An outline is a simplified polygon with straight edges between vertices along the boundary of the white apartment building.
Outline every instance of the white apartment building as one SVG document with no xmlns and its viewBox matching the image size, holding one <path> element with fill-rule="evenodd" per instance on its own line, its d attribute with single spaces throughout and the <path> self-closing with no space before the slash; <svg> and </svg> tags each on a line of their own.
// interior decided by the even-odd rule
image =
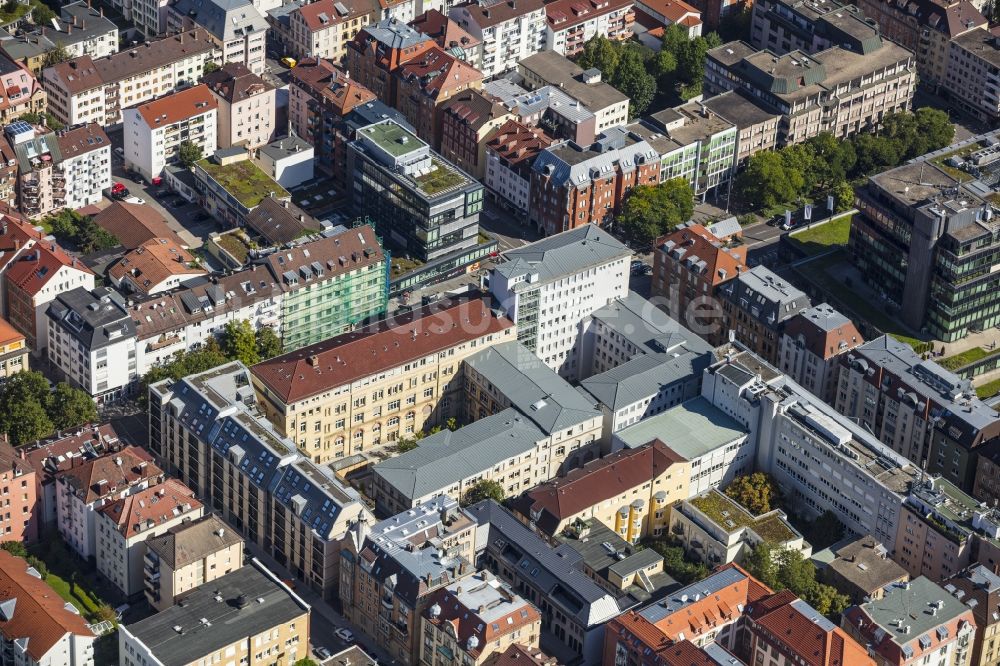
<svg viewBox="0 0 1000 666">
<path fill-rule="evenodd" d="M 219 335 L 228 322 L 248 320 L 255 331 L 265 326 L 271 327 L 279 334 L 282 291 L 278 288 L 272 288 L 274 278 L 265 266 L 255 266 L 246 270 L 218 277 L 218 281 L 157 295 L 156 299 L 140 301 L 128 309 L 135 326 L 138 376 L 142 376 L 153 367 L 170 359 L 178 352 L 198 346 Z"/>
<path fill-rule="evenodd" d="M 203 29 L 221 52 L 220 64 L 229 63 L 240 63 L 256 74 L 262 74 L 266 68 L 266 36 L 268 24 L 261 11 L 249 0 L 177 0 L 167 6 L 167 33 L 196 29 Z"/>
<path fill-rule="evenodd" d="M 244 556 L 244 542 L 237 532 L 212 513 L 198 519 L 185 521 L 168 529 L 165 533 L 147 538 L 145 542 L 144 572 L 146 599 L 158 612 L 170 607 L 180 595 L 234 571 L 242 565 Z"/>
<path fill-rule="evenodd" d="M 111 6 L 121 13 L 124 18 L 133 22 L 140 31 L 149 39 L 166 32 L 166 11 L 169 0 L 110 0 Z"/>
<path fill-rule="evenodd" d="M 115 54 L 118 49 L 118 28 L 113 22 L 103 16 L 103 11 L 82 0 L 62 6 L 60 10 L 59 30 L 56 36 L 46 30 L 48 37 L 57 43 L 62 43 L 71 57 L 89 55 L 95 59 Z"/>
<path fill-rule="evenodd" d="M 958 36 L 950 40 L 945 78 L 942 84 L 963 109 L 982 121 L 996 125 L 1000 120 L 1000 34 L 994 27 L 993 31 L 981 27 Z"/>
<path fill-rule="evenodd" d="M 117 451 L 109 451 L 105 455 L 85 461 L 78 466 L 63 470 L 56 474 L 56 502 L 57 528 L 64 541 L 81 557 L 85 559 L 96 556 L 97 543 L 96 530 L 96 514 L 104 506 L 121 498 L 141 491 L 163 481 L 163 473 L 152 461 L 152 456 L 145 450 L 132 445 Z"/>
<path fill-rule="evenodd" d="M 514 70 L 520 61 L 545 49 L 547 24 L 543 0 L 526 0 L 500 3 L 487 0 L 474 1 L 452 7 L 449 14 L 465 31 L 481 41 L 482 57 L 481 71 L 486 79 Z"/>
<path fill-rule="evenodd" d="M 96 514 L 96 568 L 128 598 L 142 594 L 145 588 L 144 577 L 146 546 L 147 540 L 185 522 L 202 517 L 205 507 L 194 497 L 194 492 L 176 479 L 169 479 L 103 506 Z"/>
<path fill-rule="evenodd" d="M 631 250 L 596 225 L 588 224 L 504 253 L 502 262 L 490 272 L 490 290 L 507 316 L 517 324 L 519 341 L 564 378 L 574 380 L 588 375 L 590 359 L 581 357 L 582 339 L 592 314 L 615 299 L 625 297 L 628 292 Z"/>
<path fill-rule="evenodd" d="M 111 162 L 111 143 L 101 126 L 96 123 L 89 123 L 84 126 L 58 132 L 56 138 L 62 160 L 55 167 L 62 175 L 65 186 L 64 208 L 75 209 L 100 203 L 103 197 L 103 192 L 112 185 Z"/>
<path fill-rule="evenodd" d="M 205 76 L 202 81 L 210 90 L 218 104 L 218 147 L 243 146 L 252 150 L 268 144 L 276 134 L 276 89 L 240 63 L 228 63 L 220 69 Z"/>
<path fill-rule="evenodd" d="M 124 296 L 109 288 L 101 288 L 90 291 L 79 287 L 58 295 L 48 308 L 48 337 L 47 354 L 49 360 L 71 384 L 89 393 L 99 404 L 121 397 L 138 378 L 135 326 L 126 309 Z"/>
<path fill-rule="evenodd" d="M 874 436 L 768 365 L 758 357 L 733 344 L 724 359 L 704 373 L 702 396 L 752 432 L 757 454 L 755 469 L 770 473 L 803 513 L 816 517 L 829 509 L 851 533 L 874 535 L 890 552 L 894 550 L 903 501 L 911 484 L 916 482 L 920 473 L 910 462 L 881 443 Z"/>
<path fill-rule="evenodd" d="M 547 18 L 546 41 L 546 49 L 567 56 L 575 56 L 582 52 L 585 43 L 594 37 L 601 36 L 615 41 L 619 41 L 631 38 L 635 15 L 633 0 L 584 0 L 556 0 L 545 5 Z"/>
<path fill-rule="evenodd" d="M 63 123 L 70 126 L 91 122 L 107 127 L 122 123 L 123 109 L 138 105 L 194 83 L 203 75 L 206 61 L 221 64 L 222 53 L 205 30 L 196 29 L 173 35 L 122 51 L 108 57 L 95 59 L 88 55 L 73 59 L 45 69 L 43 75 L 49 102 L 48 109 Z"/>
<path fill-rule="evenodd" d="M 161 175 L 165 166 L 176 160 L 179 146 L 184 142 L 190 142 L 198 146 L 204 155 L 211 155 L 218 148 L 218 101 L 205 84 L 200 84 L 124 111 L 124 144 L 126 168 L 134 169 L 148 179 Z"/>
</svg>

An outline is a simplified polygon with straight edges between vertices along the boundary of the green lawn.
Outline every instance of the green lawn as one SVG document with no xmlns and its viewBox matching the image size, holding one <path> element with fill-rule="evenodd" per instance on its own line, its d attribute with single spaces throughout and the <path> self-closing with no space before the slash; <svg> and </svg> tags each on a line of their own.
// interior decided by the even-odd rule
<svg viewBox="0 0 1000 666">
<path fill-rule="evenodd" d="M 206 158 L 196 163 L 221 186 L 247 208 L 254 208 L 265 198 L 272 193 L 278 198 L 285 198 L 290 196 L 288 192 L 248 159 L 225 165 L 220 165 Z"/>
<path fill-rule="evenodd" d="M 390 261 L 390 267 L 391 276 L 396 277 L 404 274 L 423 266 L 424 264 L 418 260 L 410 259 L 403 257 L 392 257 Z"/>
<path fill-rule="evenodd" d="M 834 305 L 844 309 L 847 316 L 864 320 L 882 331 L 920 351 L 925 347 L 927 343 L 907 334 L 899 323 L 887 315 L 883 309 L 861 297 L 856 290 L 826 271 L 833 266 L 849 261 L 845 251 L 841 247 L 827 255 L 797 266 L 793 269 L 807 280 L 818 286 L 835 301 Z"/>
<path fill-rule="evenodd" d="M 30 546 L 29 553 L 43 560 L 48 570 L 45 582 L 63 599 L 73 605 L 88 622 L 93 623 L 101 621 L 100 612 L 101 606 L 114 607 L 104 599 L 117 598 L 117 594 L 107 582 L 100 580 L 92 565 L 87 564 L 71 553 L 63 541 L 58 537 L 53 537 Z"/>
<path fill-rule="evenodd" d="M 788 239 L 793 245 L 797 247 L 808 257 L 828 250 L 834 246 L 847 246 L 853 214 L 849 213 L 833 220 L 796 233 L 789 234 Z"/>
<path fill-rule="evenodd" d="M 977 396 L 981 399 L 989 398 L 999 393 L 1000 393 L 1000 379 L 996 379 L 976 387 Z"/>
<path fill-rule="evenodd" d="M 949 370 L 957 370 L 965 366 L 990 356 L 990 353 L 981 347 L 974 347 L 958 354 L 938 360 L 939 364 Z"/>
<path fill-rule="evenodd" d="M 8 3 L 4 2 L 0 7 L 0 25 L 6 25 L 14 22 L 24 17 L 24 15 L 34 6 L 31 4 L 25 4 L 17 3 L 13 10 L 14 11 L 7 11 Z"/>
<path fill-rule="evenodd" d="M 775 516 L 761 519 L 755 517 L 741 505 L 717 490 L 713 490 L 704 495 L 695 497 L 689 500 L 692 505 L 701 511 L 720 527 L 731 533 L 736 530 L 748 527 L 752 529 L 762 538 L 771 543 L 780 544 L 792 539 L 796 536 L 781 519 Z"/>
<path fill-rule="evenodd" d="M 218 246 L 229 253 L 240 262 L 245 263 L 249 255 L 249 249 L 234 233 L 229 233 L 218 236 L 215 241 Z"/>
</svg>

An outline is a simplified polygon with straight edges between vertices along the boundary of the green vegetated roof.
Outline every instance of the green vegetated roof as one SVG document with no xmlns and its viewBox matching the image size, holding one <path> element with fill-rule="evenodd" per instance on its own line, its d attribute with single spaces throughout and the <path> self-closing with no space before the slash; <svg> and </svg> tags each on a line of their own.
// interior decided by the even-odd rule
<svg viewBox="0 0 1000 666">
<path fill-rule="evenodd" d="M 692 505 L 706 515 L 710 520 L 731 533 L 746 528 L 750 528 L 768 543 L 779 544 L 795 539 L 797 536 L 782 518 L 776 514 L 770 514 L 759 518 L 752 515 L 742 506 L 722 493 L 713 489 L 702 495 L 697 496 L 689 500 Z"/>
<path fill-rule="evenodd" d="M 954 371 L 992 355 L 992 353 L 980 347 L 974 347 L 957 354 L 938 360 L 939 364 L 947 369 Z"/>
<path fill-rule="evenodd" d="M 429 173 L 414 177 L 414 180 L 423 191 L 429 196 L 433 196 L 451 188 L 460 186 L 466 183 L 466 178 L 459 172 L 450 168 L 441 161 L 436 159 L 432 159 L 432 164 L 434 167 Z"/>
<path fill-rule="evenodd" d="M 265 198 L 273 193 L 276 198 L 283 198 L 291 196 L 284 188 L 266 174 L 249 159 L 225 165 L 219 165 L 206 158 L 196 163 L 242 204 L 248 208 L 252 208 L 256 206 Z"/>
</svg>

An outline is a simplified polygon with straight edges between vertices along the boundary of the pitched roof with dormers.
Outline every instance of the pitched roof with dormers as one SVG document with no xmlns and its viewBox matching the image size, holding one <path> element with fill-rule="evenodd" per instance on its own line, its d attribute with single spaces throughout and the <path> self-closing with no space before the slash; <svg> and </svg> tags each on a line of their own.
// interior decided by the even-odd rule
<svg viewBox="0 0 1000 666">
<path fill-rule="evenodd" d="M 514 502 L 514 508 L 534 522 L 543 531 L 553 536 L 560 523 L 602 502 L 648 483 L 665 472 L 670 466 L 683 460 L 661 441 L 656 440 L 648 444 L 634 449 L 625 449 L 589 463 L 582 468 L 574 469 L 564 476 L 544 483 L 530 490 Z"/>
<path fill-rule="evenodd" d="M 212 93 L 231 104 L 274 89 L 274 87 L 241 63 L 231 62 L 226 64 L 221 68 L 202 77 L 202 83 L 206 85 Z"/>
<path fill-rule="evenodd" d="M 653 245 L 676 261 L 683 262 L 689 269 L 706 275 L 711 285 L 716 286 L 735 277 L 747 269 L 745 246 L 730 248 L 725 247 L 722 241 L 700 224 L 693 224 L 679 228 L 657 239 Z"/>
<path fill-rule="evenodd" d="M 450 91 L 464 89 L 477 80 L 482 81 L 483 75 L 480 71 L 456 57 L 435 46 L 419 56 L 402 65 L 397 73 L 403 81 L 414 83 L 427 95 L 434 98 L 450 96 Z"/>
<path fill-rule="evenodd" d="M 162 478 L 163 472 L 155 464 L 151 455 L 144 449 L 134 446 L 129 446 L 116 452 L 110 452 L 99 457 L 88 460 L 81 465 L 57 473 L 55 478 L 68 484 L 86 505 L 147 481 L 152 481 Z"/>
<path fill-rule="evenodd" d="M 91 270 L 75 258 L 71 257 L 55 243 L 44 241 L 36 244 L 27 251 L 22 253 L 9 267 L 6 273 L 6 280 L 8 285 L 15 285 L 24 292 L 33 297 L 41 291 L 63 267 L 69 267 L 87 274 L 92 274 Z"/>
<path fill-rule="evenodd" d="M 797 314 L 786 322 L 784 334 L 793 339 L 801 339 L 806 349 L 819 358 L 826 360 L 863 344 L 865 340 L 852 321 L 840 313 L 827 303 L 822 303 Z"/>
<path fill-rule="evenodd" d="M 128 253 L 109 270 L 108 274 L 117 284 L 127 278 L 138 292 L 149 293 L 172 276 L 193 276 L 207 274 L 204 269 L 192 266 L 193 258 L 184 248 L 166 238 L 153 238 Z"/>
<path fill-rule="evenodd" d="M 119 499 L 100 508 L 100 512 L 114 523 L 117 529 L 127 540 L 143 532 L 179 517 L 201 510 L 204 506 L 196 498 L 194 492 L 177 479 L 168 479 L 160 483 Z"/>
<path fill-rule="evenodd" d="M 34 663 L 44 663 L 49 652 L 69 633 L 93 639 L 94 635 L 77 611 L 60 597 L 38 576 L 31 574 L 26 561 L 0 549 L 0 632 L 9 644 L 16 645 L 23 649 Z M 57 655 L 51 663 L 61 663 Z"/>
</svg>

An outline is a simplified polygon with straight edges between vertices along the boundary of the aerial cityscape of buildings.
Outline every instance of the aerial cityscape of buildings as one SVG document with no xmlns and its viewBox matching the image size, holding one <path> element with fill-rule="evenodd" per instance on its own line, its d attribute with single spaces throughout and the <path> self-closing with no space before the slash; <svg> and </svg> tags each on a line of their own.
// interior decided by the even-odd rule
<svg viewBox="0 0 1000 666">
<path fill-rule="evenodd" d="M 10 0 L 0 11 L 0 666 L 371 666 L 786 666 L 998 666 L 1000 653 L 1000 8 L 983 0 L 453 0 Z"/>
</svg>

